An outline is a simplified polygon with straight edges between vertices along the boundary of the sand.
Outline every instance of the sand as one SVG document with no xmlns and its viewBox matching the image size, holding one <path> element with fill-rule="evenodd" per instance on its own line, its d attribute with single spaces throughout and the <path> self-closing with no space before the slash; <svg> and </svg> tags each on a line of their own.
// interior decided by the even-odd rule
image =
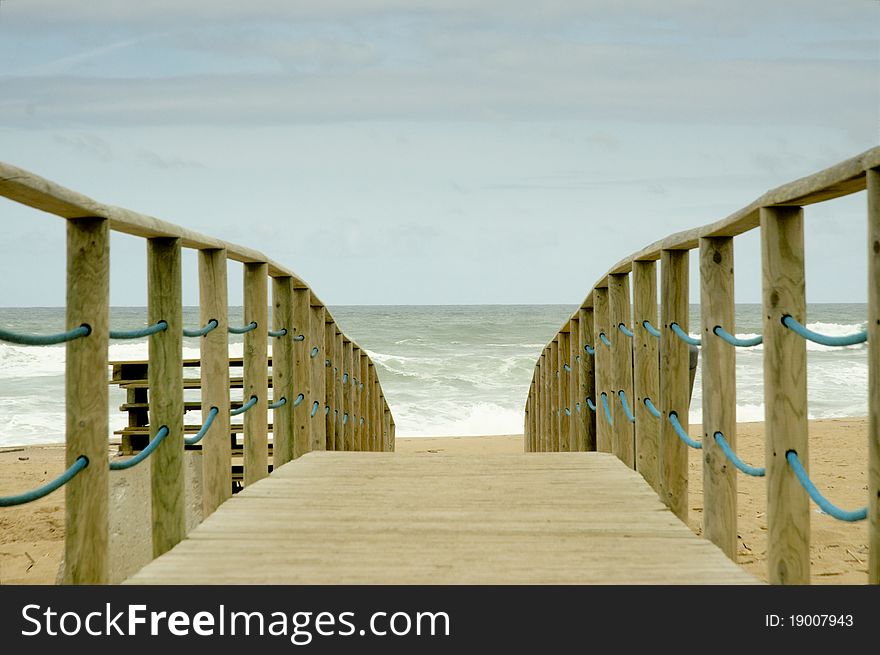
<svg viewBox="0 0 880 655">
<path fill-rule="evenodd" d="M 0 584 L 54 584 L 63 552 L 64 522 L 64 492 L 60 490 L 49 497 L 24 506 L 0 509 Z M 810 473 L 820 489 L 834 502 L 849 509 L 865 505 L 867 493 L 866 452 L 867 419 L 858 418 L 812 421 L 810 427 Z M 867 579 L 867 527 L 865 522 L 843 523 L 821 513 L 811 504 L 811 537 L 812 583 L 817 584 L 864 584 Z M 739 563 L 759 579 L 766 580 L 766 508 L 764 479 L 738 475 L 739 514 Z M 64 448 L 58 445 L 7 449 L 0 450 L 0 495 L 7 495 L 35 487 L 56 476 L 63 470 Z M 522 437 L 518 435 L 485 437 L 439 437 L 397 438 L 397 448 L 399 452 L 429 454 L 439 452 L 472 455 L 522 452 Z M 738 453 L 746 462 L 761 465 L 763 458 L 763 423 L 743 423 L 738 426 Z M 701 531 L 702 489 L 700 452 L 691 450 L 690 463 L 689 525 L 698 535 Z M 699 426 L 693 426 L 690 434 L 699 434 Z"/>
</svg>

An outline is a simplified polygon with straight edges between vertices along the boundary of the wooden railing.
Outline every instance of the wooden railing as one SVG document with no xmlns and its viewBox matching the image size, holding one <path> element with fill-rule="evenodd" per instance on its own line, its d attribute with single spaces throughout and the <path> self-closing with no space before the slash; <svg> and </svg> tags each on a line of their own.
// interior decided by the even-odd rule
<svg viewBox="0 0 880 655">
<path fill-rule="evenodd" d="M 688 344 L 670 327 L 674 324 L 688 332 L 689 250 L 699 252 L 700 320 L 702 388 L 703 511 L 703 533 L 734 560 L 736 556 L 737 471 L 719 444 L 718 433 L 736 451 L 736 410 L 735 347 L 718 336 L 719 327 L 734 336 L 733 237 L 760 227 L 763 275 L 763 332 L 769 581 L 773 583 L 810 583 L 810 499 L 789 460 L 793 455 L 808 468 L 807 374 L 805 341 L 784 323 L 786 315 L 806 325 L 803 229 L 803 206 L 867 190 L 868 258 L 868 507 L 869 582 L 880 582 L 880 291 L 880 147 L 827 169 L 770 191 L 724 220 L 666 237 L 616 263 L 594 284 L 579 308 L 544 349 L 536 365 L 525 408 L 525 448 L 526 452 L 599 450 L 612 453 L 643 475 L 674 514 L 687 521 L 688 447 L 676 431 L 672 415 L 688 431 Z M 658 299 L 656 262 L 660 261 L 660 290 Z"/>
<path fill-rule="evenodd" d="M 275 468 L 312 450 L 393 451 L 395 427 L 374 366 L 367 353 L 341 331 L 328 308 L 299 276 L 256 251 L 209 237 L 136 212 L 102 204 L 14 166 L 0 163 L 0 196 L 67 219 L 67 329 L 88 325 L 88 335 L 66 342 L 66 466 L 85 456 L 89 463 L 66 483 L 65 583 L 100 584 L 108 582 L 109 426 L 108 379 L 110 231 L 118 231 L 146 239 L 148 268 L 147 308 L 149 325 L 165 321 L 167 328 L 149 336 L 149 359 L 143 387 L 149 387 L 148 422 L 154 441 L 161 426 L 169 430 L 150 456 L 151 474 L 153 557 L 166 552 L 185 536 L 184 501 L 184 388 L 182 351 L 181 248 L 197 249 L 200 297 L 200 327 L 216 321 L 216 328 L 201 337 L 200 382 L 202 408 L 219 408 L 202 441 L 203 513 L 206 517 L 231 495 L 230 392 L 228 332 L 227 259 L 244 264 L 244 324 L 257 326 L 244 334 L 243 377 L 240 382 L 245 398 L 257 400 L 243 415 L 244 485 L 249 485 L 269 475 L 269 404 L 285 401 L 272 411 L 273 456 Z M 269 375 L 268 339 L 272 340 L 271 385 Z M 269 322 L 270 282 L 272 310 Z"/>
</svg>

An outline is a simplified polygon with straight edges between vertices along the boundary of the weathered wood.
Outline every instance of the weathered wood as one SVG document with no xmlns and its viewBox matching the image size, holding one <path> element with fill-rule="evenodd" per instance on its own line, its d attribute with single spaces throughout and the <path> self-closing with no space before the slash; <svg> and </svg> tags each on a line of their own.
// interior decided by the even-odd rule
<svg viewBox="0 0 880 655">
<path fill-rule="evenodd" d="M 576 317 L 571 318 L 569 324 L 569 360 L 571 369 L 569 387 L 569 399 L 568 404 L 571 410 L 571 452 L 581 452 L 585 450 L 584 443 L 584 433 L 583 412 L 588 410 L 580 396 L 581 386 L 581 354 L 587 356 L 580 345 L 582 341 L 579 317 L 576 312 Z"/>
<path fill-rule="evenodd" d="M 560 374 L 559 359 L 558 353 L 559 349 L 558 336 L 550 344 L 549 368 L 548 372 L 549 376 L 549 391 L 550 414 L 550 435 L 548 451 L 553 452 L 560 452 L 561 409 L 559 406 L 559 394 L 558 390 Z"/>
<path fill-rule="evenodd" d="M 360 348 L 353 344 L 351 366 L 351 373 L 349 379 L 349 383 L 351 387 L 352 409 L 349 417 L 349 421 L 352 425 L 352 442 L 354 451 L 363 451 L 363 446 L 361 436 L 363 431 L 360 429 L 359 420 L 362 411 L 361 404 L 361 395 L 359 381 L 361 376 L 360 372 L 361 352 Z"/>
<path fill-rule="evenodd" d="M 391 413 L 386 404 L 383 412 L 384 420 L 384 433 L 383 452 L 392 452 L 391 435 Z"/>
<path fill-rule="evenodd" d="M 659 341 L 645 329 L 645 320 L 658 327 L 656 265 L 654 261 L 634 261 L 633 266 L 633 359 L 633 411 L 635 415 L 636 468 L 650 485 L 659 492 L 659 461 L 658 456 L 660 433 L 660 423 L 648 410 L 644 399 L 649 399 L 656 405 L 660 404 L 659 383 Z"/>
<path fill-rule="evenodd" d="M 345 401 L 344 398 L 344 389 L 342 380 L 344 368 L 344 337 L 341 331 L 337 328 L 334 340 L 334 381 L 335 385 L 334 394 L 335 401 L 334 414 L 336 440 L 335 449 L 341 451 L 346 450 L 345 441 L 345 434 L 343 422 Z"/>
<path fill-rule="evenodd" d="M 586 309 L 582 308 L 577 311 L 581 339 L 578 345 L 578 351 L 580 355 L 580 392 L 579 399 L 582 406 L 581 421 L 583 429 L 583 438 L 582 451 L 596 451 L 596 413 L 590 410 L 586 402 L 587 397 L 594 401 L 596 393 L 594 356 L 588 354 L 584 346 L 592 344 L 594 336 L 593 317 L 593 309 Z"/>
<path fill-rule="evenodd" d="M 688 285 L 688 250 L 664 250 L 661 259 L 661 325 L 660 410 L 663 416 L 661 420 L 659 460 L 661 496 L 665 503 L 683 522 L 687 522 L 688 508 L 687 502 L 688 488 L 688 447 L 676 434 L 668 417 L 675 412 L 683 429 L 687 432 L 689 421 L 689 348 L 670 328 L 671 323 L 677 323 L 684 331 L 688 331 Z"/>
<path fill-rule="evenodd" d="M 273 308 L 272 317 L 273 331 L 287 330 L 283 337 L 272 337 L 272 346 L 273 404 L 285 398 L 287 402 L 273 411 L 273 443 L 274 447 L 273 466 L 277 467 L 295 458 L 295 436 L 293 415 L 294 387 L 294 371 L 295 363 L 293 335 L 294 318 L 293 311 L 293 280 L 289 277 L 273 277 L 272 290 Z"/>
<path fill-rule="evenodd" d="M 245 402 L 254 397 L 258 402 L 243 414 L 244 431 L 244 484 L 247 486 L 268 475 L 268 437 L 267 433 L 268 411 L 268 370 L 267 366 L 268 350 L 268 265 L 264 263 L 249 263 L 244 265 L 244 324 L 256 323 L 257 327 L 244 334 L 243 354 L 244 358 L 243 376 L 244 380 L 243 398 Z"/>
<path fill-rule="evenodd" d="M 360 411 L 361 415 L 358 421 L 358 429 L 360 433 L 361 447 L 362 451 L 370 451 L 369 421 L 370 415 L 370 404 L 368 380 L 369 380 L 369 357 L 365 351 L 361 348 L 360 357 L 360 370 L 358 387 L 360 395 Z"/>
<path fill-rule="evenodd" d="M 537 401 L 539 405 L 539 431 L 537 437 L 537 452 L 547 452 L 549 445 L 549 406 L 548 383 L 548 365 L 547 360 L 549 356 L 549 345 L 543 350 L 539 359 L 539 367 L 538 396 Z"/>
<path fill-rule="evenodd" d="M 702 400 L 703 530 L 705 537 L 717 545 L 727 556 L 736 562 L 737 544 L 737 471 L 713 438 L 716 431 L 721 432 L 732 448 L 736 451 L 736 349 L 713 333 L 716 325 L 735 335 L 734 278 L 734 246 L 732 237 L 700 238 Z"/>
<path fill-rule="evenodd" d="M 354 451 L 356 447 L 354 439 L 354 423 L 353 419 L 354 405 L 353 372 L 353 344 L 349 339 L 343 339 L 343 399 L 344 409 L 343 413 L 344 449 L 347 451 Z"/>
<path fill-rule="evenodd" d="M 295 403 L 299 394 L 303 395 L 302 401 L 293 409 L 294 431 L 294 457 L 299 457 L 311 450 L 313 422 L 310 418 L 311 405 L 311 363 L 310 354 L 312 346 L 310 342 L 311 326 L 310 293 L 308 289 L 295 288 L 293 295 L 293 324 L 292 331 L 293 339 L 294 367 L 293 402 Z"/>
<path fill-rule="evenodd" d="M 325 393 L 325 368 L 326 351 L 324 343 L 325 333 L 325 313 L 324 308 L 313 304 L 310 310 L 310 335 L 308 340 L 310 347 L 310 378 L 309 415 L 313 412 L 314 403 L 318 402 L 317 411 L 310 419 L 312 425 L 310 450 L 327 450 L 324 413 L 326 404 Z M 315 354 L 314 348 L 318 348 Z"/>
<path fill-rule="evenodd" d="M 372 421 L 373 429 L 373 449 L 377 452 L 382 452 L 382 420 L 384 409 L 384 400 L 382 396 L 378 373 L 378 368 L 374 362 L 371 368 L 371 375 L 372 381 L 374 402 L 372 407 L 373 411 Z"/>
<path fill-rule="evenodd" d="M 880 584 L 880 170 L 869 170 L 867 174 L 868 206 L 868 308 L 869 312 L 867 328 L 868 332 L 868 399 L 869 421 L 868 446 L 868 539 L 869 552 L 868 577 L 869 584 Z"/>
<path fill-rule="evenodd" d="M 427 584 L 510 584 L 755 583 L 754 579 L 666 511 L 643 479 L 610 455 L 594 453 L 484 455 L 476 457 L 435 454 L 363 454 L 312 453 L 279 469 L 268 478 L 237 495 L 209 520 L 194 530 L 183 545 L 138 572 L 129 583 L 228 584 L 234 583 Z"/>
<path fill-rule="evenodd" d="M 179 239 L 155 238 L 147 240 L 148 290 L 148 323 L 153 324 L 163 320 L 167 322 L 168 328 L 149 337 L 149 355 L 150 421 L 153 437 L 163 425 L 170 431 L 151 455 L 152 537 L 154 558 L 169 550 L 185 536 L 185 506 L 183 444 L 182 311 L 181 245 Z"/>
<path fill-rule="evenodd" d="M 806 380 L 806 342 L 782 323 L 783 316 L 789 315 L 802 324 L 806 324 L 803 224 L 803 210 L 798 207 L 761 208 L 761 233 L 763 280 L 764 389 L 765 401 L 765 452 L 767 487 L 767 531 L 769 581 L 773 584 L 808 584 L 810 580 L 810 521 L 808 496 L 797 480 L 786 459 L 788 451 L 795 451 L 804 467 L 808 469 L 808 434 Z"/>
<path fill-rule="evenodd" d="M 325 378 L 325 404 L 328 410 L 324 416 L 325 420 L 326 450 L 336 450 L 336 425 L 334 411 L 336 407 L 335 391 L 336 387 L 334 370 L 337 363 L 335 359 L 336 327 L 334 323 L 327 321 L 325 325 L 325 334 L 324 339 L 325 349 L 324 358 L 325 366 L 324 370 Z"/>
<path fill-rule="evenodd" d="M 66 329 L 73 329 L 85 324 L 91 328 L 90 335 L 67 342 L 65 368 L 66 466 L 71 466 L 81 456 L 87 457 L 90 464 L 65 486 L 65 547 L 64 580 L 65 584 L 107 584 L 109 575 L 109 523 L 108 519 L 109 471 L 106 463 L 108 458 L 108 389 L 106 385 L 109 301 L 109 227 L 107 219 L 85 218 L 68 221 L 67 228 Z"/>
<path fill-rule="evenodd" d="M 608 288 L 598 287 L 593 291 L 594 309 L 594 364 L 596 372 L 595 377 L 595 395 L 594 404 L 596 408 L 597 450 L 601 452 L 612 452 L 612 426 L 608 424 L 603 408 L 601 395 L 605 392 L 610 406 L 614 400 L 610 388 L 611 378 L 611 364 L 609 348 L 602 341 L 600 335 L 604 333 L 607 337 L 609 326 Z"/>
<path fill-rule="evenodd" d="M 531 380 L 526 402 L 525 432 L 524 435 L 524 452 L 534 452 L 534 442 L 535 430 L 534 423 L 536 418 L 535 403 L 535 377 L 538 369 L 534 369 L 532 380 Z"/>
<path fill-rule="evenodd" d="M 206 419 L 211 408 L 216 407 L 218 412 L 210 428 L 202 439 L 203 498 L 203 516 L 207 517 L 230 497 L 232 488 L 231 470 L 229 464 L 231 456 L 229 409 L 230 405 L 229 380 L 227 259 L 225 249 L 199 250 L 198 257 L 200 297 L 200 326 L 205 326 L 212 320 L 217 320 L 217 328 L 200 338 L 200 374 L 203 380 L 200 408 L 202 412 L 202 420 Z"/>
<path fill-rule="evenodd" d="M 568 453 L 571 449 L 571 427 L 572 423 L 570 414 L 575 409 L 569 406 L 570 396 L 570 374 L 565 368 L 568 363 L 570 352 L 570 332 L 562 331 L 558 336 L 557 368 L 558 372 L 557 393 L 557 401 L 559 408 L 559 420 L 558 451 Z"/>
<path fill-rule="evenodd" d="M 608 275 L 608 336 L 612 343 L 610 368 L 611 388 L 608 398 L 611 405 L 614 422 L 612 429 L 612 450 L 629 468 L 635 468 L 634 427 L 625 413 L 619 392 L 623 391 L 629 404 L 633 405 L 633 373 L 632 340 L 619 329 L 620 324 L 630 329 L 630 303 L 629 276 L 625 274 Z"/>
</svg>

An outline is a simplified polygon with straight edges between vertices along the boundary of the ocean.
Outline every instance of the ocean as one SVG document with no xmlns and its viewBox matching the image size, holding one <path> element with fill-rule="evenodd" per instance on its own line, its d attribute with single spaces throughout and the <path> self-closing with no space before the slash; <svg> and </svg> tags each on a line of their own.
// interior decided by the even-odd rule
<svg viewBox="0 0 880 655">
<path fill-rule="evenodd" d="M 470 305 L 466 306 L 338 306 L 330 309 L 345 332 L 367 350 L 375 363 L 400 436 L 521 434 L 524 404 L 535 360 L 543 347 L 574 309 L 575 305 Z M 29 347 L 0 342 L 0 446 L 58 442 L 64 440 L 64 346 Z M 809 415 L 812 419 L 867 415 L 867 345 L 834 348 L 807 343 Z M 763 421 L 762 345 L 737 350 L 737 420 Z M 868 307 L 863 304 L 810 304 L 807 311 L 809 328 L 829 334 L 846 334 L 865 328 Z M 25 332 L 49 333 L 64 329 L 64 308 L 0 308 L 0 327 Z M 742 304 L 736 306 L 737 335 L 743 337 L 753 336 L 761 332 L 760 304 Z M 109 360 L 146 359 L 147 339 L 111 342 Z M 146 308 L 112 307 L 111 326 L 115 330 L 145 325 Z M 127 419 L 117 408 L 125 401 L 124 391 L 110 386 L 111 430 L 123 428 Z M 700 421 L 700 383 L 698 371 L 690 417 L 691 422 Z M 184 357 L 199 357 L 198 339 L 184 339 Z M 184 309 L 186 326 L 198 326 L 198 307 Z M 230 353 L 242 354 L 242 337 L 230 334 Z M 230 324 L 243 324 L 241 307 L 230 309 Z M 699 320 L 699 306 L 691 306 L 692 335 Z M 187 422 L 199 423 L 198 411 L 187 414 Z M 197 392 L 187 392 L 187 398 L 197 398 Z M 188 368 L 187 376 L 198 373 Z"/>
</svg>

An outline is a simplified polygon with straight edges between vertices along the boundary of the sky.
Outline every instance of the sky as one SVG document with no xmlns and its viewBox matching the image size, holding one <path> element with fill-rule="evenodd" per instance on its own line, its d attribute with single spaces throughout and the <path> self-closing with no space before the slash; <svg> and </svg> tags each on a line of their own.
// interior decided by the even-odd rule
<svg viewBox="0 0 880 655">
<path fill-rule="evenodd" d="M 127 2 L 50 0 L 0 1 L 0 159 L 93 197 L 261 251 L 300 274 L 327 304 L 579 303 L 599 276 L 618 260 L 667 234 L 722 219 L 770 189 L 858 154 L 880 143 L 880 4 L 875 0 L 751 0 L 714 4 L 698 0 L 444 0 L 240 0 Z M 62 220 L 0 199 L 0 306 L 64 305 L 64 232 Z M 865 301 L 865 193 L 806 208 L 807 290 L 811 302 Z M 111 243 L 112 305 L 146 305 L 145 247 L 141 239 L 118 234 Z M 760 302 L 760 254 L 756 232 L 736 239 L 738 302 Z M 184 302 L 198 304 L 196 258 L 185 254 Z M 230 263 L 230 303 L 241 303 L 241 265 Z M 692 254 L 691 298 L 697 300 L 696 254 Z"/>
</svg>

